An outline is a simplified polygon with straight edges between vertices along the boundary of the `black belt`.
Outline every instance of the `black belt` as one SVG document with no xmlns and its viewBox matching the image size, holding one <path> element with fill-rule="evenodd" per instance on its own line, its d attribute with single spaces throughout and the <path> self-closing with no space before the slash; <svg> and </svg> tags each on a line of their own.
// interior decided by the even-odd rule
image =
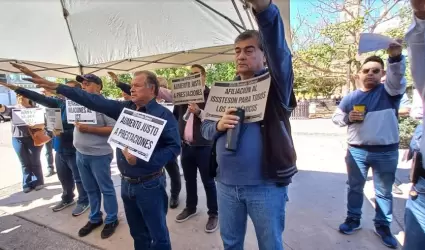
<svg viewBox="0 0 425 250">
<path fill-rule="evenodd" d="M 126 181 L 132 184 L 137 184 L 149 181 L 154 179 L 158 177 L 163 175 L 164 174 L 164 170 L 163 167 L 160 171 L 152 173 L 152 174 L 147 175 L 140 177 L 135 178 L 133 177 L 128 177 L 121 174 L 121 179 Z"/>
</svg>

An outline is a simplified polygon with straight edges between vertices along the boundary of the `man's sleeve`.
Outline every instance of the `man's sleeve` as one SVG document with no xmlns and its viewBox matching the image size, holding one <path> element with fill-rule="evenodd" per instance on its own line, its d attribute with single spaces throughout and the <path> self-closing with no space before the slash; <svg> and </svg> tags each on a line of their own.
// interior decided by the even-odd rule
<svg viewBox="0 0 425 250">
<path fill-rule="evenodd" d="M 88 93 L 81 89 L 76 88 L 72 88 L 68 86 L 64 85 L 60 85 L 57 89 L 57 93 L 62 95 L 73 101 L 94 111 L 102 113 L 110 117 L 115 120 L 117 120 L 120 114 L 124 107 L 122 103 L 118 101 L 106 99 L 101 95 Z"/>
<path fill-rule="evenodd" d="M 221 132 L 217 131 L 216 126 L 217 128 L 217 122 L 215 121 L 207 120 L 203 120 L 201 126 L 201 133 L 203 137 L 207 140 L 214 140 L 225 133 Z"/>
<path fill-rule="evenodd" d="M 167 116 L 167 122 L 162 133 L 160 138 L 161 142 L 157 144 L 157 148 L 155 150 L 155 154 L 153 154 L 151 160 L 160 165 L 164 166 L 170 161 L 176 158 L 180 154 L 181 148 L 181 142 L 177 124 L 177 122 L 171 114 Z M 139 158 L 138 161 L 142 161 Z"/>
<path fill-rule="evenodd" d="M 411 103 L 407 94 L 408 93 L 404 93 L 402 97 L 400 103 L 400 107 L 398 108 L 410 108 L 411 104 Z"/>
<path fill-rule="evenodd" d="M 276 81 L 277 88 L 282 98 L 283 104 L 285 107 L 289 107 L 291 95 L 293 90 L 293 80 L 292 55 L 285 38 L 284 25 L 279 10 L 275 4 L 271 3 L 269 7 L 260 13 L 256 13 L 257 20 L 267 61 L 272 79 Z"/>
<path fill-rule="evenodd" d="M 404 77 L 405 75 L 406 67 L 405 56 L 401 55 L 397 57 L 392 57 L 388 58 L 387 65 L 386 79 L 384 84 L 385 88 L 385 89 L 389 95 L 394 96 L 401 95 L 405 93 L 406 89 L 406 81 Z"/>
<path fill-rule="evenodd" d="M 106 115 L 104 115 L 105 123 L 107 124 L 104 126 L 110 127 L 114 127 L 116 122 L 117 121 L 111 118 Z"/>
<path fill-rule="evenodd" d="M 128 84 L 121 82 L 120 81 L 117 85 L 118 89 L 119 88 L 125 93 L 129 95 L 131 95 L 131 86 Z"/>
<path fill-rule="evenodd" d="M 58 99 L 50 97 L 47 97 L 43 95 L 33 91 L 23 88 L 19 88 L 15 90 L 16 93 L 21 95 L 43 106 L 50 108 L 58 108 L 60 107 L 60 103 Z"/>
<path fill-rule="evenodd" d="M 410 68 L 411 66 L 411 72 L 414 82 L 416 88 L 419 92 L 423 100 L 424 97 L 425 81 L 425 71 L 424 67 L 425 63 L 425 20 L 421 20 L 415 17 L 415 23 L 414 28 L 409 31 L 406 35 L 405 39 L 408 45 Z"/>
<path fill-rule="evenodd" d="M 345 96 L 341 101 L 339 105 L 335 111 L 332 117 L 332 119 L 333 123 L 341 127 L 343 127 L 351 124 L 351 122 L 349 120 L 349 113 L 351 110 L 351 108 L 349 106 L 349 96 Z"/>
</svg>

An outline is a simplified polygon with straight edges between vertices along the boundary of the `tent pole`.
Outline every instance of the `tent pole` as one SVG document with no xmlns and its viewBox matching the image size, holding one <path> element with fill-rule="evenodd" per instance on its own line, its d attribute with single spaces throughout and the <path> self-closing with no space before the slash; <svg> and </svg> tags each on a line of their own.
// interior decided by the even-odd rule
<svg viewBox="0 0 425 250">
<path fill-rule="evenodd" d="M 64 0 L 61 0 L 61 4 L 63 9 L 63 15 L 67 25 L 68 30 L 73 47 L 78 63 L 79 67 L 79 69 L 81 76 L 84 72 L 83 71 L 83 67 L 80 62 L 79 56 L 78 55 L 77 50 L 74 39 L 73 38 L 70 28 L 69 23 L 67 17 L 68 19 L 69 14 L 68 10 L 65 7 Z"/>
<path fill-rule="evenodd" d="M 216 10 L 202 1 L 203 0 L 193 0 L 195 1 L 202 5 L 213 12 L 220 16 L 228 21 L 236 28 L 235 26 L 243 30 L 246 30 L 246 28 L 245 28 L 239 24 L 232 20 L 230 18 Z M 237 29 L 237 30 L 240 34 L 240 30 Z"/>
<path fill-rule="evenodd" d="M 242 25 L 243 25 L 243 26 L 246 31 L 246 27 L 245 22 L 244 22 L 239 10 L 235 2 L 235 0 L 231 0 L 236 11 L 240 20 Z"/>
</svg>

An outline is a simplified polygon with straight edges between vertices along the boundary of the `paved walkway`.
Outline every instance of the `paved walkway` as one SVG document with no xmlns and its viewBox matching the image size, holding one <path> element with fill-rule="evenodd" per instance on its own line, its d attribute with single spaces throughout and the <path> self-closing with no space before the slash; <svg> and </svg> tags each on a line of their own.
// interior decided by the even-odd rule
<svg viewBox="0 0 425 250">
<path fill-rule="evenodd" d="M 335 128 L 328 120 L 292 121 L 295 144 L 297 149 L 299 171 L 289 189 L 290 201 L 287 206 L 286 229 L 284 233 L 285 249 L 302 250 L 350 250 L 367 249 L 374 250 L 387 249 L 373 233 L 373 184 L 369 178 L 365 190 L 363 229 L 350 237 L 337 232 L 338 225 L 345 219 L 346 189 L 346 170 L 344 162 L 344 130 Z M 111 238 L 104 240 L 100 239 L 100 228 L 85 238 L 78 238 L 77 230 L 86 223 L 87 214 L 75 218 L 70 215 L 72 207 L 53 214 L 51 207 L 60 199 L 61 189 L 56 176 L 47 179 L 47 186 L 44 190 L 23 194 L 20 189 L 20 185 L 11 186 L 0 190 L 0 210 L 4 212 L 0 217 L 0 249 L 122 249 L 132 249 L 132 240 L 129 234 L 121 199 L 119 199 L 119 218 L 121 223 L 116 233 Z M 223 249 L 219 231 L 207 235 L 203 230 L 207 219 L 205 195 L 200 180 L 198 184 L 200 214 L 185 223 L 177 223 L 173 220 L 183 207 L 185 196 L 184 189 L 181 195 L 181 206 L 175 210 L 169 210 L 168 221 L 173 248 L 179 250 Z M 404 184 L 400 187 L 405 191 L 405 195 L 395 196 L 395 220 L 391 229 L 401 243 L 404 235 L 402 227 L 405 200 L 407 196 L 408 185 Z M 250 250 L 258 249 L 254 230 L 251 223 L 249 223 L 246 236 L 245 249 Z M 112 172 L 117 194 L 120 195 L 120 184 L 117 168 L 113 165 Z M 1 150 L 1 157 L 8 157 Z M 6 173 L 2 172 L 2 179 Z"/>
</svg>

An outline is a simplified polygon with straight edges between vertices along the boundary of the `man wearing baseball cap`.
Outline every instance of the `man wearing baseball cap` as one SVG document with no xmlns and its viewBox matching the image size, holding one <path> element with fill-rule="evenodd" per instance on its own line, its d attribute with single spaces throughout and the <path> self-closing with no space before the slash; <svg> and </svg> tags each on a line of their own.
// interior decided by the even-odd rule
<svg viewBox="0 0 425 250">
<path fill-rule="evenodd" d="M 107 141 L 110 134 L 115 124 L 114 120 L 102 113 L 96 112 L 97 124 L 85 124 L 75 123 L 74 136 L 74 145 L 77 151 L 76 158 L 83 185 L 88 195 L 91 209 L 89 217 L 89 221 L 84 227 L 79 230 L 79 236 L 82 237 L 87 235 L 96 228 L 103 224 L 101 208 L 101 200 L 103 194 L 103 204 L 106 214 L 104 223 L 105 225 L 101 233 L 101 238 L 108 238 L 113 234 L 119 222 L 117 217 L 118 211 L 118 207 L 115 189 L 111 177 L 110 165 L 113 158 L 113 150 Z M 101 91 L 103 86 L 102 81 L 99 77 L 93 74 L 77 75 L 76 80 L 81 83 L 82 89 L 90 94 L 101 95 Z"/>
</svg>

